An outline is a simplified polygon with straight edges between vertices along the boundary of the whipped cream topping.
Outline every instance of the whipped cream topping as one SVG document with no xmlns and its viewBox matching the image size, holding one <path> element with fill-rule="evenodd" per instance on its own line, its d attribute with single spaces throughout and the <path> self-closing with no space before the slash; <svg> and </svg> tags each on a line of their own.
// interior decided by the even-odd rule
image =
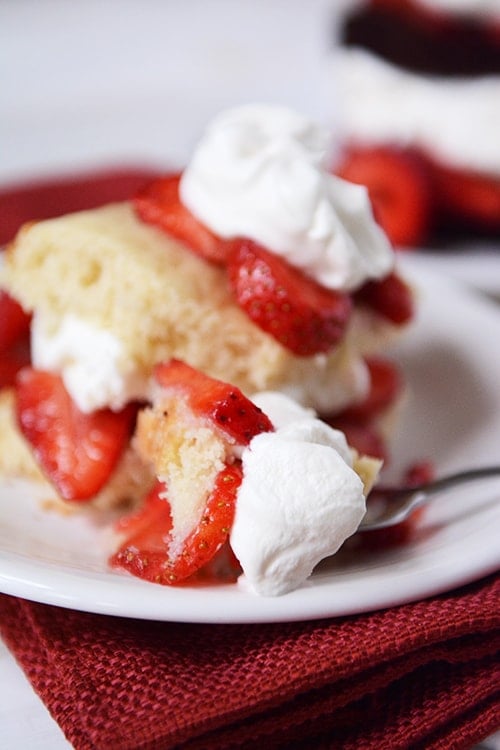
<svg viewBox="0 0 500 750">
<path fill-rule="evenodd" d="M 368 52 L 357 48 L 344 48 L 335 52 L 332 63 L 332 72 L 339 102 L 336 123 L 341 138 L 361 143 L 393 143 L 405 146 L 412 145 L 422 149 L 444 162 L 465 169 L 475 170 L 495 176 L 500 175 L 500 76 L 484 76 L 471 79 L 450 79 L 434 76 L 421 76 L 399 69 Z"/>
<path fill-rule="evenodd" d="M 80 410 L 86 413 L 102 408 L 121 409 L 131 400 L 147 400 L 151 398 L 149 377 L 137 371 L 136 366 L 125 354 L 123 346 L 119 339 L 108 331 L 98 327 L 72 314 L 63 315 L 57 328 L 49 330 L 39 313 L 34 315 L 31 331 L 32 356 L 35 367 L 60 374 L 68 391 Z M 350 347 L 340 347 L 334 360 L 321 354 L 305 360 L 299 359 L 288 368 L 285 379 L 276 386 L 292 398 L 321 412 L 338 411 L 365 395 L 369 386 L 369 376 L 364 358 Z"/>
<path fill-rule="evenodd" d="M 308 119 L 284 107 L 261 105 L 249 105 L 221 113 L 207 129 L 182 177 L 180 187 L 181 200 L 197 218 L 223 238 L 244 236 L 260 243 L 298 268 L 327 288 L 352 291 L 369 279 L 383 277 L 391 270 L 394 260 L 392 250 L 383 232 L 373 219 L 371 205 L 365 188 L 345 181 L 328 173 L 326 163 L 329 140 L 325 132 Z"/>
<path fill-rule="evenodd" d="M 56 331 L 48 333 L 41 315 L 35 314 L 32 321 L 31 332 L 32 360 L 35 368 L 60 373 L 66 388 L 74 401 L 82 412 L 88 413 L 94 410 L 106 407 L 118 410 L 124 407 L 130 400 L 145 398 L 148 392 L 148 381 L 138 374 L 133 364 L 126 357 L 121 342 L 109 332 L 98 328 L 71 314 L 65 315 Z"/>
<path fill-rule="evenodd" d="M 314 413 L 301 407 L 282 394 L 267 393 L 254 396 L 253 401 L 265 410 L 276 428 L 275 432 L 260 433 L 242 453 L 243 480 L 238 493 L 234 523 L 230 535 L 230 544 L 244 570 L 240 583 L 258 595 L 271 596 L 284 594 L 303 584 L 317 563 L 336 552 L 345 540 L 355 532 L 365 512 L 365 500 L 362 481 L 352 467 L 352 456 L 344 435 L 314 417 Z"/>
</svg>

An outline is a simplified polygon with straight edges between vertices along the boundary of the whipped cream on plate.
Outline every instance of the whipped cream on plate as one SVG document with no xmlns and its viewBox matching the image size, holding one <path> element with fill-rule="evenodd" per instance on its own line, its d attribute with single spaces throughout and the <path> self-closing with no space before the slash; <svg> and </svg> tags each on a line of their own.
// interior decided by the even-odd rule
<svg viewBox="0 0 500 750">
<path fill-rule="evenodd" d="M 69 314 L 63 317 L 57 330 L 49 333 L 41 316 L 35 313 L 32 322 L 31 333 L 32 360 L 34 368 L 56 372 L 60 372 L 66 388 L 81 411 L 87 413 L 106 407 L 120 411 L 129 401 L 145 398 L 148 394 L 149 380 L 141 376 L 127 358 L 120 340 L 106 330 L 95 327 L 79 317 Z"/>
<path fill-rule="evenodd" d="M 370 202 L 365 188 L 345 181 L 329 173 L 326 167 L 329 139 L 325 131 L 305 117 L 284 107 L 265 105 L 248 105 L 224 112 L 213 121 L 202 138 L 182 176 L 180 187 L 181 199 L 194 215 L 214 232 L 225 238 L 245 236 L 264 245 L 269 250 L 282 257 L 327 288 L 350 291 L 359 287 L 368 279 L 384 277 L 394 264 L 393 252 L 385 235 L 373 218 Z"/>
<path fill-rule="evenodd" d="M 87 413 L 103 408 L 120 410 L 129 402 L 135 400 L 147 401 L 151 397 L 149 375 L 138 371 L 135 363 L 126 355 L 122 342 L 110 332 L 70 313 L 63 316 L 55 329 L 49 328 L 40 314 L 35 313 L 31 329 L 32 360 L 35 367 L 60 374 L 67 390 L 81 411 Z M 364 358 L 349 347 L 339 347 L 334 360 L 321 354 L 303 360 L 299 358 L 288 368 L 285 378 L 275 385 L 290 397 L 321 412 L 339 411 L 354 400 L 363 398 L 369 388 L 369 376 Z"/>
<path fill-rule="evenodd" d="M 317 563 L 336 552 L 347 538 L 355 532 L 365 512 L 364 484 L 353 468 L 352 454 L 343 434 L 315 418 L 314 413 L 303 408 L 282 394 L 264 392 L 251 399 L 266 412 L 277 429 L 256 435 L 242 453 L 243 479 L 238 492 L 235 517 L 230 536 L 230 544 L 243 569 L 240 583 L 255 593 L 266 596 L 282 595 L 298 587 L 309 577 Z"/>
<path fill-rule="evenodd" d="M 341 48 L 334 53 L 331 65 L 339 106 L 336 115 L 336 123 L 340 137 L 360 143 L 393 143 L 405 146 L 417 146 L 446 163 L 496 176 L 500 175 L 500 76 L 496 75 L 451 80 L 446 77 L 417 75 L 393 66 L 367 51 L 356 48 Z"/>
</svg>

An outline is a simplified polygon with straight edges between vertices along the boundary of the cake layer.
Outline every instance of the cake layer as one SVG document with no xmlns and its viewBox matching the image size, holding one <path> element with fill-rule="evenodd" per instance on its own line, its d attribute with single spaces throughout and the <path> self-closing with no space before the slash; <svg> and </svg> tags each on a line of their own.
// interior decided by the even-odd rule
<svg viewBox="0 0 500 750">
<path fill-rule="evenodd" d="M 162 232 L 139 221 L 126 202 L 26 226 L 8 250 L 1 281 L 29 312 L 35 310 L 33 358 L 35 367 L 62 372 L 66 386 L 81 409 L 87 412 L 108 405 L 119 409 L 129 399 L 147 398 L 151 368 L 156 362 L 176 357 L 215 377 L 231 381 L 247 394 L 266 389 L 282 390 L 323 412 L 338 410 L 367 391 L 367 374 L 361 357 L 382 347 L 395 328 L 367 311 L 355 313 L 343 342 L 331 354 L 298 358 L 253 324 L 235 303 L 227 284 L 224 270 L 202 260 Z"/>
</svg>

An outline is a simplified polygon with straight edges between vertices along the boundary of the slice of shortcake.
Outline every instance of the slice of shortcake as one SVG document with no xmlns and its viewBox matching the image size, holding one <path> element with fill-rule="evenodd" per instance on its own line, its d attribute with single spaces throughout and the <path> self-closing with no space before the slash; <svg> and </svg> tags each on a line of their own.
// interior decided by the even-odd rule
<svg viewBox="0 0 500 750">
<path fill-rule="evenodd" d="M 391 409 L 400 389 L 392 388 L 394 368 L 374 365 L 389 340 L 404 331 L 413 314 L 413 293 L 395 269 L 392 249 L 374 220 L 366 190 L 332 176 L 327 168 L 323 132 L 303 117 L 280 107 L 250 106 L 225 113 L 211 125 L 182 175 L 166 175 L 145 186 L 132 200 L 24 226 L 5 252 L 0 277 L 0 320 L 12 321 L 0 331 L 0 351 L 5 361 L 12 357 L 12 371 L 0 384 L 13 389 L 0 414 L 7 442 L 24 447 L 22 465 L 0 457 L 0 473 L 33 473 L 26 456 L 30 456 L 65 502 L 92 502 L 121 478 L 109 496 L 126 494 L 128 456 L 138 457 L 131 439 L 138 409 L 151 401 L 152 374 L 158 363 L 176 358 L 210 376 L 234 384 L 245 396 L 261 391 L 279 391 L 352 432 L 353 444 Z M 17 361 L 12 353 L 30 326 L 30 360 Z M 130 473 L 130 494 L 140 500 L 150 487 L 136 482 Z M 372 395 L 380 392 L 381 381 L 384 397 L 374 412 Z M 22 363 L 30 367 L 13 378 Z"/>
<path fill-rule="evenodd" d="M 154 367 L 155 390 L 152 405 L 140 412 L 134 441 L 141 458 L 152 466 L 158 480 L 142 511 L 122 526 L 126 537 L 111 563 L 151 582 L 172 585 L 182 583 L 208 565 L 227 542 L 241 565 L 245 580 L 252 590 L 263 595 L 280 595 L 302 584 L 320 560 L 336 552 L 345 539 L 354 533 L 365 511 L 365 497 L 378 473 L 381 461 L 359 456 L 349 448 L 343 435 L 317 419 L 313 413 L 280 394 L 268 392 L 251 401 L 233 386 L 208 376 L 175 359 Z M 259 399 L 273 415 L 274 423 L 258 405 Z"/>
</svg>

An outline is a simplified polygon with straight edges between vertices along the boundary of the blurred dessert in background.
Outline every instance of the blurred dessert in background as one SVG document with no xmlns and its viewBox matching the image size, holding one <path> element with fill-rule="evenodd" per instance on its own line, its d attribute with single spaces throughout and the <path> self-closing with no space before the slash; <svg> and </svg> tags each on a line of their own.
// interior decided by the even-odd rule
<svg viewBox="0 0 500 750">
<path fill-rule="evenodd" d="M 338 25 L 333 74 L 338 107 L 336 124 L 343 148 L 334 166 L 336 172 L 346 178 L 368 186 L 378 218 L 396 246 L 419 246 L 443 237 L 500 237 L 500 2 L 496 0 L 361 0 L 348 4 Z"/>
</svg>

